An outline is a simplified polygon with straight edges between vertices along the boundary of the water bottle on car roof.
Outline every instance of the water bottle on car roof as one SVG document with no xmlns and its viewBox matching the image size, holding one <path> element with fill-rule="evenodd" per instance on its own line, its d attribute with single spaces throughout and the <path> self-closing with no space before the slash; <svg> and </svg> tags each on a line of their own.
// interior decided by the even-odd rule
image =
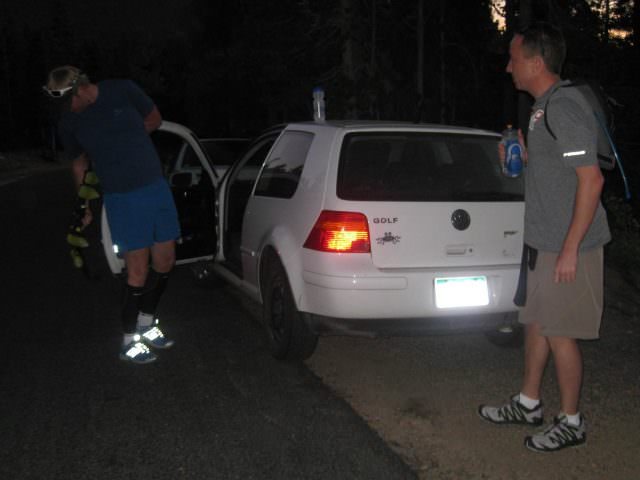
<svg viewBox="0 0 640 480">
<path fill-rule="evenodd" d="M 319 122 L 321 123 L 325 122 L 325 108 L 324 91 L 322 87 L 315 87 L 313 90 L 313 118 L 315 122 Z"/>
</svg>

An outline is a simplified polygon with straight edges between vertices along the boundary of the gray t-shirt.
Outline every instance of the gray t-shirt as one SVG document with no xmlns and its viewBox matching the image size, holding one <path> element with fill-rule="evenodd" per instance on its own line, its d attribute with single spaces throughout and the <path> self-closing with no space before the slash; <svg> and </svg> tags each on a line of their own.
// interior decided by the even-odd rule
<svg viewBox="0 0 640 480">
<path fill-rule="evenodd" d="M 577 186 L 576 167 L 598 165 L 597 152 L 597 123 L 591 107 L 577 88 L 563 87 L 571 82 L 565 80 L 554 85 L 533 104 L 528 130 L 528 165 L 525 171 L 525 243 L 540 250 L 554 252 L 560 251 L 572 220 Z M 580 246 L 580 250 L 588 250 L 599 247 L 608 242 L 611 238 L 604 209 L 599 201 L 593 221 Z M 555 140 L 545 125 L 545 114 L 549 126 L 555 135 Z"/>
</svg>

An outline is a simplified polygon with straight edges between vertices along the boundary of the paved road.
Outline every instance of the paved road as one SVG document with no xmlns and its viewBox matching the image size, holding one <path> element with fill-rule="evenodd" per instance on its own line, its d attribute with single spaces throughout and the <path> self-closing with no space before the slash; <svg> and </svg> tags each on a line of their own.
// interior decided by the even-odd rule
<svg viewBox="0 0 640 480">
<path fill-rule="evenodd" d="M 71 267 L 64 238 L 66 221 L 72 200 L 72 188 L 66 172 L 51 172 L 0 187 L 0 246 L 2 253 L 0 323 L 0 479 L 221 479 L 354 478 L 379 479 L 414 478 L 413 474 L 347 404 L 333 395 L 305 366 L 280 364 L 269 357 L 261 331 L 246 310 L 222 283 L 195 287 L 187 268 L 179 268 L 172 277 L 161 311 L 167 331 L 178 343 L 152 366 L 132 366 L 116 359 L 120 341 L 118 316 L 119 282 L 108 274 L 102 261 L 97 264 L 104 278 L 91 284 Z M 97 251 L 93 260 L 101 260 Z"/>
</svg>

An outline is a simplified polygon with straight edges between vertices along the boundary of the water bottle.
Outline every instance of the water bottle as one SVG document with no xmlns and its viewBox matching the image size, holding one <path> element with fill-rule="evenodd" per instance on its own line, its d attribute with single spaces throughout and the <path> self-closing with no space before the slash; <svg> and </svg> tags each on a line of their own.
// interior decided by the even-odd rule
<svg viewBox="0 0 640 480">
<path fill-rule="evenodd" d="M 517 130 L 513 129 L 511 125 L 507 125 L 507 127 L 502 134 L 502 142 L 505 148 L 505 160 L 503 168 L 503 174 L 508 177 L 519 177 L 522 171 L 522 148 L 519 142 Z"/>
<path fill-rule="evenodd" d="M 315 87 L 313 90 L 313 118 L 315 122 L 325 122 L 325 108 L 324 91 L 322 87 Z"/>
</svg>

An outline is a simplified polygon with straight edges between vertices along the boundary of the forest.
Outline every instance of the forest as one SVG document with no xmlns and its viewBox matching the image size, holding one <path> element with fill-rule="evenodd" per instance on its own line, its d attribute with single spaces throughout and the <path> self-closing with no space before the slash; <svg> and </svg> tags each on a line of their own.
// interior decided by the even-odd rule
<svg viewBox="0 0 640 480">
<path fill-rule="evenodd" d="M 407 120 L 483 127 L 499 131 L 506 123 L 522 124 L 529 99 L 515 91 L 505 70 L 509 42 L 514 31 L 540 19 L 560 25 L 568 42 L 568 57 L 563 76 L 594 79 L 602 85 L 615 108 L 617 140 L 634 150 L 639 94 L 633 74 L 639 69 L 638 14 L 634 0 L 175 0 L 92 0 L 3 0 L 0 14 L 0 150 L 33 145 L 46 141 L 46 130 L 52 121 L 41 87 L 50 68 L 63 64 L 79 65 L 95 82 L 107 78 L 128 77 L 139 83 L 155 101 L 165 118 L 185 124 L 201 135 L 251 135 L 275 123 L 311 118 L 311 93 L 314 86 L 325 87 L 328 118 Z"/>
<path fill-rule="evenodd" d="M 325 88 L 328 119 L 378 119 L 451 124 L 501 130 L 507 124 L 526 125 L 532 98 L 516 91 L 506 70 L 509 42 L 516 31 L 539 19 L 561 27 L 569 49 L 562 77 L 589 80 L 602 86 L 616 125 L 613 133 L 631 185 L 631 199 L 625 198 L 619 170 L 607 172 L 603 200 L 615 238 L 608 248 L 608 263 L 617 264 L 630 281 L 640 287 L 640 224 L 637 213 L 640 206 L 640 143 L 636 133 L 639 129 L 640 91 L 635 73 L 640 70 L 640 8 L 631 0 L 131 0 L 1 0 L 0 15 L 0 153 L 20 149 L 40 150 L 44 158 L 55 160 L 55 116 L 42 90 L 49 69 L 68 63 L 82 68 L 94 82 L 109 78 L 131 78 L 141 85 L 156 103 L 165 119 L 185 124 L 200 136 L 252 136 L 277 123 L 312 119 L 312 89 L 317 86 Z"/>
</svg>

